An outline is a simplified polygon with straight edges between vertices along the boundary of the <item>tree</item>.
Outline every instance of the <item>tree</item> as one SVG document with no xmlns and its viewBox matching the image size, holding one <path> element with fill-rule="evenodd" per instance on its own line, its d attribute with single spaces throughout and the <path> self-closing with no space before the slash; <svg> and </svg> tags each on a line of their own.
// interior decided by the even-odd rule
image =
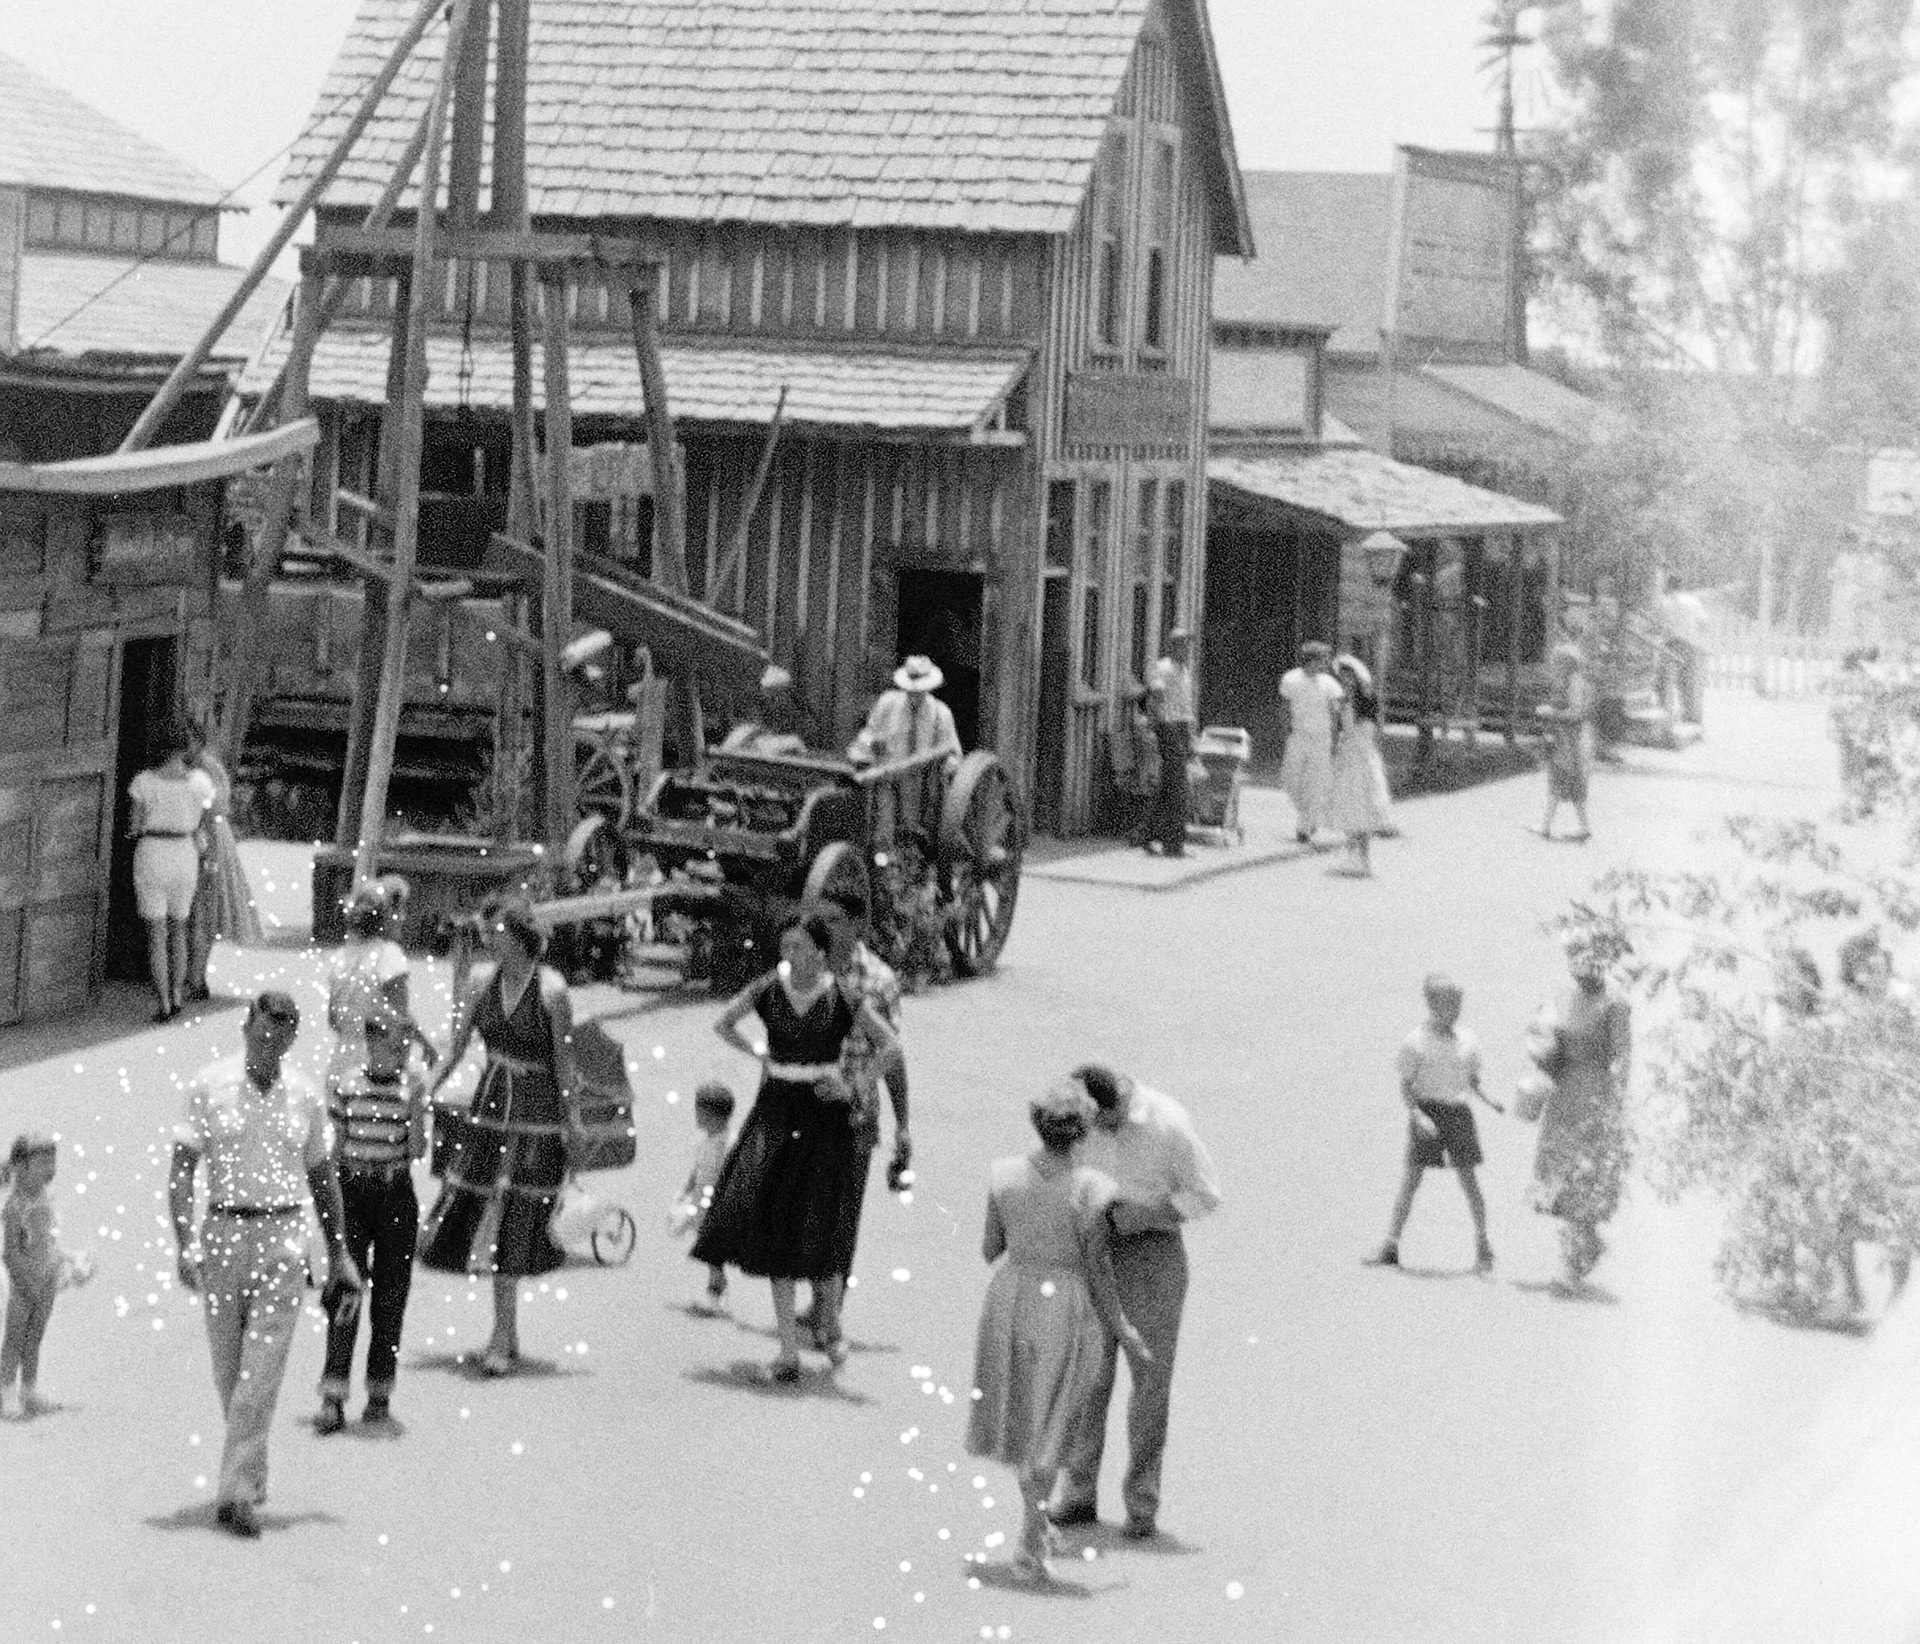
<svg viewBox="0 0 1920 1644">
<path fill-rule="evenodd" d="M 1809 484 L 1830 485 L 1830 450 L 1852 434 L 1821 413 L 1816 378 L 1849 290 L 1848 261 L 1873 194 L 1896 191 L 1911 155 L 1896 114 L 1912 0 L 1612 0 L 1570 0 L 1543 9 L 1543 30 L 1560 101 L 1528 148 L 1537 206 L 1533 251 L 1548 314 L 1646 399 L 1674 375 L 1709 380 L 1715 420 L 1739 447 L 1752 513 L 1752 576 L 1763 622 L 1770 622 L 1778 582 L 1792 625 L 1839 535 L 1833 511 L 1804 509 Z"/>
</svg>

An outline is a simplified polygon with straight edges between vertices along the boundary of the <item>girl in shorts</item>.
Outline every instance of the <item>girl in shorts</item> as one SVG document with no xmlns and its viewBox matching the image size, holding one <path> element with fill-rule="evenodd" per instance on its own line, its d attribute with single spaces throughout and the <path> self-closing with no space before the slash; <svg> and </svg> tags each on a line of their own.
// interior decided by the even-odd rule
<svg viewBox="0 0 1920 1644">
<path fill-rule="evenodd" d="M 132 803 L 131 832 L 136 841 L 133 873 L 138 913 L 147 926 L 149 967 L 157 999 L 155 1022 L 166 1022 L 177 1016 L 186 1002 L 189 984 L 188 925 L 199 881 L 203 826 L 216 797 L 213 781 L 205 772 L 189 766 L 187 737 L 171 727 L 157 737 L 158 764 L 137 774 L 128 788 Z"/>
</svg>

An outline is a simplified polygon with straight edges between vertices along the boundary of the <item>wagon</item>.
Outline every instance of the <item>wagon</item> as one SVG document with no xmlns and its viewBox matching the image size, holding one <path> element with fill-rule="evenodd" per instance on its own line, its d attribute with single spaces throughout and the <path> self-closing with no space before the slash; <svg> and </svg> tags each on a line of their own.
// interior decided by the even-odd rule
<svg viewBox="0 0 1920 1644">
<path fill-rule="evenodd" d="M 569 847 L 582 881 L 618 884 L 643 860 L 651 863 L 655 882 L 647 899 L 654 932 L 678 934 L 686 976 L 732 991 L 773 964 L 780 925 L 796 908 L 823 897 L 847 895 L 870 908 L 870 939 L 885 956 L 912 964 L 932 940 L 942 967 L 966 978 L 992 969 L 1011 930 L 1028 830 L 1005 768 L 993 753 L 979 749 L 960 758 L 926 754 L 868 769 L 831 756 L 712 751 L 696 770 L 663 773 L 623 827 L 606 812 L 587 809 Z"/>
</svg>

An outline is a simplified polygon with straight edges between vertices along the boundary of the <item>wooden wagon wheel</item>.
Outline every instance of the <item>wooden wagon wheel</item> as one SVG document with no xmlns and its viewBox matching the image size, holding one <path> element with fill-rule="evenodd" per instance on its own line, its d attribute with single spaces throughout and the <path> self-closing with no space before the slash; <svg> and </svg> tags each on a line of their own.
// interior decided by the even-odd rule
<svg viewBox="0 0 1920 1644">
<path fill-rule="evenodd" d="M 1024 826 L 1006 769 L 992 753 L 980 749 L 965 756 L 951 779 L 940 813 L 939 860 L 947 898 L 947 943 L 957 974 L 974 977 L 992 968 L 1007 940 L 1015 911 L 1024 846 Z"/>
<path fill-rule="evenodd" d="M 835 841 L 824 846 L 810 864 L 802 890 L 803 906 L 827 899 L 851 901 L 863 908 L 870 908 L 870 878 L 865 857 L 858 848 L 844 841 Z"/>
<path fill-rule="evenodd" d="M 566 867 L 571 885 L 579 893 L 601 888 L 625 886 L 630 873 L 631 859 L 624 834 L 608 817 L 590 810 L 577 822 L 566 843 Z"/>
<path fill-rule="evenodd" d="M 576 807 L 582 817 L 597 815 L 605 818 L 615 830 L 623 832 L 631 822 L 635 799 L 633 779 L 617 738 L 576 730 L 574 746 Z"/>
</svg>

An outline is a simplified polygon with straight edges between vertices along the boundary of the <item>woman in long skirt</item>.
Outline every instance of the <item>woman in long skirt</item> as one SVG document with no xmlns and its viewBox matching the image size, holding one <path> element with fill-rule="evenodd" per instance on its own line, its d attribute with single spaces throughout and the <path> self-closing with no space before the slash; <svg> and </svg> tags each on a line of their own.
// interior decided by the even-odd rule
<svg viewBox="0 0 1920 1644">
<path fill-rule="evenodd" d="M 1562 803 L 1572 804 L 1579 827 L 1573 839 L 1583 841 L 1590 837 L 1587 809 L 1590 773 L 1594 755 L 1593 694 L 1580 649 L 1569 642 L 1555 647 L 1551 659 L 1551 695 L 1536 711 L 1549 727 L 1548 793 L 1541 835 L 1551 839 L 1553 821 Z"/>
<path fill-rule="evenodd" d="M 222 937 L 240 946 L 258 946 L 263 939 L 262 926 L 230 820 L 232 786 L 229 772 L 212 747 L 204 727 L 197 727 L 192 735 L 191 762 L 212 784 L 214 797 L 205 828 L 207 848 L 201 857 L 199 883 L 191 919 L 188 998 L 205 1001 L 209 996 L 206 978 L 208 960 L 215 940 Z"/>
<path fill-rule="evenodd" d="M 1103 1378 L 1108 1335 L 1117 1339 L 1135 1364 L 1151 1359 L 1143 1340 L 1124 1315 L 1112 1271 L 1106 1214 L 1115 1190 L 1110 1178 L 1073 1162 L 1073 1151 L 1092 1122 L 1094 1103 L 1079 1080 L 1063 1079 L 1029 1109 L 1042 1146 L 1027 1155 L 999 1160 L 992 1167 L 981 1253 L 989 1263 L 1007 1257 L 990 1282 L 978 1329 L 972 1402 L 966 1444 L 969 1452 L 1016 1468 L 1025 1513 L 1016 1567 L 1044 1580 L 1055 1541 L 1045 1508 L 1081 1413 Z"/>
<path fill-rule="evenodd" d="M 1333 673 L 1346 694 L 1339 708 L 1338 736 L 1333 757 L 1327 822 L 1347 837 L 1348 861 L 1332 870 L 1360 877 L 1371 876 L 1370 839 L 1391 829 L 1390 792 L 1379 747 L 1380 705 L 1369 669 L 1355 657 L 1343 655 L 1335 661 Z"/>
<path fill-rule="evenodd" d="M 1534 1164 L 1536 1210 L 1563 1222 L 1561 1238 L 1565 1283 L 1571 1288 L 1582 1284 L 1605 1250 L 1599 1229 L 1617 1209 L 1628 1152 L 1625 1100 L 1631 1050 L 1631 1007 L 1609 981 L 1608 970 L 1618 951 L 1600 933 L 1575 932 L 1565 943 L 1573 986 L 1559 997 L 1535 1032 L 1533 1058 L 1552 1083 L 1540 1124 Z"/>
<path fill-rule="evenodd" d="M 709 1266 L 730 1265 L 770 1281 L 780 1349 L 767 1374 L 775 1382 L 795 1382 L 801 1373 L 795 1309 L 796 1280 L 812 1280 L 823 1319 L 839 1318 L 839 1288 L 851 1263 L 853 1226 L 843 1212 L 867 1158 L 857 1145 L 854 1093 L 841 1072 L 842 1056 L 857 1023 L 881 1058 L 897 1054 L 897 1039 L 869 1002 L 854 1003 L 836 979 L 828 961 L 833 935 L 826 918 L 811 914 L 788 925 L 781 935 L 781 963 L 737 995 L 716 1023 L 716 1031 L 730 1046 L 762 1062 L 762 1082 L 753 1108 L 723 1166 L 690 1258 Z M 738 1026 L 748 1015 L 758 1016 L 765 1033 L 764 1050 L 744 1038 Z M 828 1357 L 837 1366 L 845 1360 L 845 1344 L 836 1336 L 828 1342 Z"/>
<path fill-rule="evenodd" d="M 519 1279 L 560 1268 L 566 1257 L 549 1233 L 549 1219 L 565 1178 L 569 1154 L 584 1138 L 570 1044 L 573 1023 L 569 993 L 561 976 L 538 963 L 546 942 L 526 903 L 510 901 L 491 911 L 483 936 L 496 967 L 459 1009 L 453 1041 L 432 1088 L 436 1093 L 456 1069 L 476 1032 L 486 1048 L 487 1061 L 474 1094 L 467 1129 L 423 1229 L 420 1262 L 435 1271 L 489 1276 L 493 1279 L 494 1326 L 479 1366 L 487 1376 L 509 1375 L 518 1359 L 517 1306 Z"/>
</svg>

